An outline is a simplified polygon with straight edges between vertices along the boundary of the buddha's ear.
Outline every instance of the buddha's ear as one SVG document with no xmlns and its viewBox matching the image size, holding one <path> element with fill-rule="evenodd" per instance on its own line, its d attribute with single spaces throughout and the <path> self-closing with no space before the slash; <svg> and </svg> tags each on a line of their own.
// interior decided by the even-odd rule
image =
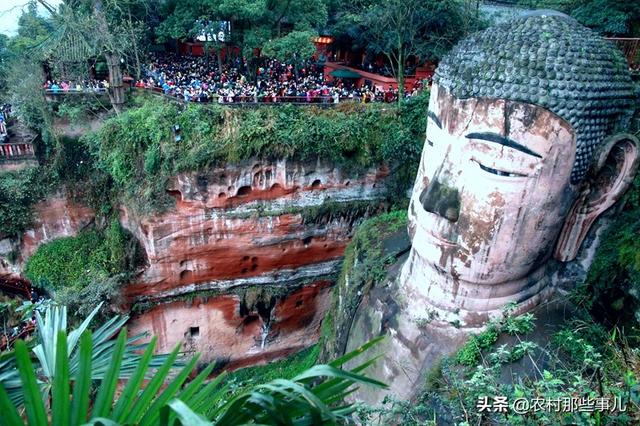
<svg viewBox="0 0 640 426">
<path fill-rule="evenodd" d="M 582 243 L 591 227 L 597 218 L 619 200 L 632 182 L 638 168 L 640 151 L 640 142 L 635 136 L 628 134 L 618 134 L 608 139 L 602 148 L 601 153 L 590 175 L 583 184 L 583 190 L 569 211 L 555 249 L 554 256 L 559 261 L 567 262 L 575 259 Z"/>
</svg>

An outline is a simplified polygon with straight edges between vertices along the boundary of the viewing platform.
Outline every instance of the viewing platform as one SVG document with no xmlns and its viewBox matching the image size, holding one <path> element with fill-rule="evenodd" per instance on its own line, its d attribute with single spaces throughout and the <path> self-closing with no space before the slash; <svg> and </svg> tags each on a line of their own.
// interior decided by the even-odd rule
<svg viewBox="0 0 640 426">
<path fill-rule="evenodd" d="M 14 122 L 8 129 L 9 135 L 9 143 L 0 143 L 0 171 L 9 171 L 20 170 L 29 167 L 38 166 L 33 143 L 36 137 L 34 133 L 18 122 Z"/>
</svg>

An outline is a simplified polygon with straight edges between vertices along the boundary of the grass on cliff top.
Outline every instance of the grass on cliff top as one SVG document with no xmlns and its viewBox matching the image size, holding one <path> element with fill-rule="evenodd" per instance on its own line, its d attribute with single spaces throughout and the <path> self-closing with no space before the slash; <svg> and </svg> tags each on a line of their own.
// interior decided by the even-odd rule
<svg viewBox="0 0 640 426">
<path fill-rule="evenodd" d="M 97 169 L 106 173 L 112 178 L 115 189 L 143 212 L 161 209 L 172 202 L 165 192 L 166 181 L 176 173 L 210 169 L 213 165 L 234 164 L 253 157 L 276 159 L 315 160 L 321 158 L 356 174 L 368 167 L 384 163 L 395 166 L 393 176 L 403 181 L 395 186 L 408 189 L 415 175 L 424 138 L 428 97 L 426 92 L 420 96 L 413 97 L 400 106 L 393 104 L 344 104 L 326 109 L 288 105 L 273 107 L 237 109 L 216 105 L 204 106 L 192 104 L 185 106 L 157 99 L 141 99 L 138 104 L 119 115 L 106 120 L 98 131 L 85 135 L 82 140 L 92 154 Z M 394 189 L 399 195 L 404 191 Z"/>
</svg>

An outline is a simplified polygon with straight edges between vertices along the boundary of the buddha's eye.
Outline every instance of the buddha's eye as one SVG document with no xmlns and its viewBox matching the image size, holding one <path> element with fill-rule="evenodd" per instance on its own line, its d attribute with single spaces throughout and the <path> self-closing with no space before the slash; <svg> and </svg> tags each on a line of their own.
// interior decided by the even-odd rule
<svg viewBox="0 0 640 426">
<path fill-rule="evenodd" d="M 480 163 L 476 161 L 480 168 L 484 171 L 495 175 L 507 177 L 525 177 L 526 175 L 518 173 L 510 172 L 508 172 L 496 169 L 485 166 Z"/>
</svg>

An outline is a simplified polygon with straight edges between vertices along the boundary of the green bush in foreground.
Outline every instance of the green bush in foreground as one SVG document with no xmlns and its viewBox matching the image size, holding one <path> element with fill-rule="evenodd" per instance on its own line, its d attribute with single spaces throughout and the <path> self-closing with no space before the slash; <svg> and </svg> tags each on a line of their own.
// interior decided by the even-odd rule
<svg viewBox="0 0 640 426">
<path fill-rule="evenodd" d="M 487 330 L 471 338 L 456 354 L 443 360 L 428 377 L 426 390 L 416 402 L 415 407 L 430 407 L 426 419 L 432 418 L 435 409 L 440 421 L 462 424 L 531 425 L 564 424 L 597 425 L 632 425 L 640 422 L 640 349 L 628 345 L 625 337 L 617 330 L 611 333 L 587 318 L 570 322 L 552 336 L 548 344 L 542 347 L 527 336 L 533 331 L 533 314 L 518 317 L 507 316 L 506 320 L 489 324 Z M 557 410 L 547 407 L 516 414 L 511 406 L 504 412 L 480 410 L 476 407 L 479 400 L 486 397 L 491 405 L 495 396 L 506 397 L 510 405 L 517 399 L 552 401 L 579 400 L 606 398 L 612 406 L 614 399 L 627 410 L 578 410 L 578 402 L 573 410 Z M 499 333 L 511 334 L 515 338 L 505 339 L 505 343 L 497 345 Z"/>
<path fill-rule="evenodd" d="M 249 386 L 257 384 L 262 384 L 278 378 L 290 379 L 300 374 L 315 365 L 318 359 L 319 347 L 317 344 L 309 348 L 305 349 L 282 360 L 271 362 L 265 365 L 260 365 L 244 368 L 234 371 L 229 374 L 229 379 L 235 381 L 239 389 L 243 389 Z"/>
</svg>

